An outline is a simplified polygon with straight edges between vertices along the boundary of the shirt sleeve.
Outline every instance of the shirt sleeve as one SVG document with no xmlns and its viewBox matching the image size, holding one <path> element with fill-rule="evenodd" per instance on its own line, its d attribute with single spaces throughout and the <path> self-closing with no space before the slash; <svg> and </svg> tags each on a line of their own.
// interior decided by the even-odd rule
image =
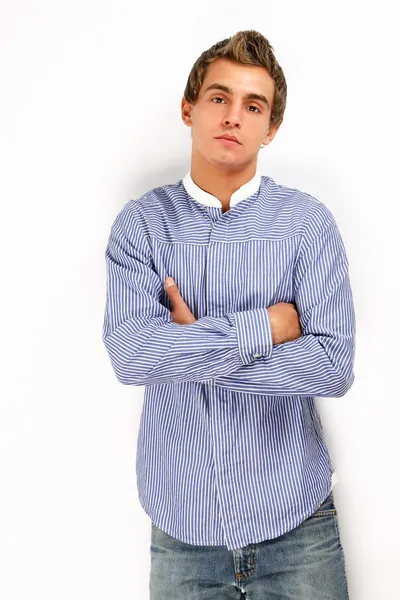
<svg viewBox="0 0 400 600">
<path fill-rule="evenodd" d="M 269 357 L 261 357 L 252 363 L 238 368 L 236 372 L 215 380 L 215 386 L 246 393 L 269 395 L 291 395 L 339 397 L 348 391 L 354 380 L 353 368 L 355 348 L 355 315 L 353 297 L 349 280 L 348 261 L 342 239 L 333 216 L 324 205 L 319 205 L 319 216 L 310 219 L 303 235 L 294 272 L 295 303 L 299 316 L 302 334 L 298 339 L 273 346 L 273 351 Z"/>
<path fill-rule="evenodd" d="M 184 325 L 173 322 L 170 310 L 161 302 L 164 283 L 154 268 L 149 240 L 131 203 L 128 203 L 117 217 L 112 226 L 106 251 L 107 280 L 106 303 L 103 331 L 103 339 L 116 375 L 121 383 L 133 385 L 149 385 L 189 381 L 205 381 L 224 376 L 255 360 L 259 356 L 270 356 L 272 352 L 272 334 L 267 308 L 262 308 L 233 312 L 221 317 L 204 316 L 192 324 Z"/>
</svg>

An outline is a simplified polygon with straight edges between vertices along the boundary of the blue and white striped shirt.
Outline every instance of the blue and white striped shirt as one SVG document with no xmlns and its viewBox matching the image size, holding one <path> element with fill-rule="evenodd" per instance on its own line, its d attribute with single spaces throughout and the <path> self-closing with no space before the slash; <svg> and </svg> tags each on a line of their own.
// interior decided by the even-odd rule
<svg viewBox="0 0 400 600">
<path fill-rule="evenodd" d="M 331 462 L 314 396 L 342 397 L 354 381 L 355 317 L 345 249 L 333 215 L 321 201 L 304 192 L 278 184 L 270 177 L 257 174 L 231 196 L 230 209 L 223 212 L 220 200 L 196 186 L 189 173 L 176 183 L 155 188 L 125 205 L 113 224 L 106 252 L 107 274 L 107 296 L 103 338 L 118 380 L 127 385 L 146 386 L 137 444 L 136 473 L 140 504 L 155 525 L 173 537 L 193 545 L 224 545 L 230 550 L 273 538 L 292 530 L 318 509 L 337 479 Z M 303 335 L 294 341 L 273 345 L 267 307 L 280 302 L 295 302 Z M 197 322 L 183 326 L 172 321 L 170 301 L 163 285 L 167 276 L 172 276 Z"/>
</svg>

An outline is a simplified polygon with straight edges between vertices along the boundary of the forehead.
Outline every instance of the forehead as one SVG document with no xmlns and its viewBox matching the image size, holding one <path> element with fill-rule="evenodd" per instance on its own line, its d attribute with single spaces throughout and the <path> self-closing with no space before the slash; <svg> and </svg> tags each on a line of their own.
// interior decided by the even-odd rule
<svg viewBox="0 0 400 600">
<path fill-rule="evenodd" d="M 204 92 L 208 86 L 214 83 L 222 84 L 232 89 L 234 94 L 243 95 L 250 93 L 255 93 L 264 94 L 268 99 L 272 101 L 274 90 L 274 81 L 265 68 L 260 66 L 243 64 L 228 59 L 220 58 L 212 62 L 208 67 L 205 79 L 200 90 Z"/>
</svg>

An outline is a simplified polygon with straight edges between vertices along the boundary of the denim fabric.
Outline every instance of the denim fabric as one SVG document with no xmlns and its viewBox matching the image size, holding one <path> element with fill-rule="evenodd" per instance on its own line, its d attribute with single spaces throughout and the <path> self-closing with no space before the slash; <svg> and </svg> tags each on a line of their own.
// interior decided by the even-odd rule
<svg viewBox="0 0 400 600">
<path fill-rule="evenodd" d="M 151 540 L 150 600 L 349 600 L 344 554 L 340 539 L 337 511 L 332 490 L 318 510 L 294 529 L 274 539 L 248 545 L 244 548 L 229 550 L 224 546 L 197 546 L 184 543 L 166 534 L 152 523 Z"/>
</svg>

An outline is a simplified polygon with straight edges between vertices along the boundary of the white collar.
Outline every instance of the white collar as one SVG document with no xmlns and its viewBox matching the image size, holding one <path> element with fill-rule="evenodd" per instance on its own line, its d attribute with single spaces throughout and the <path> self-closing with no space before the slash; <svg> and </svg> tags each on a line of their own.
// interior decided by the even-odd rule
<svg viewBox="0 0 400 600">
<path fill-rule="evenodd" d="M 189 171 L 182 180 L 184 186 L 188 194 L 203 205 L 221 208 L 222 204 L 218 198 L 200 188 L 193 180 Z M 254 194 L 259 188 L 261 181 L 261 174 L 256 173 L 252 179 L 244 184 L 230 196 L 230 208 L 238 204 L 242 200 L 247 198 Z"/>
</svg>

